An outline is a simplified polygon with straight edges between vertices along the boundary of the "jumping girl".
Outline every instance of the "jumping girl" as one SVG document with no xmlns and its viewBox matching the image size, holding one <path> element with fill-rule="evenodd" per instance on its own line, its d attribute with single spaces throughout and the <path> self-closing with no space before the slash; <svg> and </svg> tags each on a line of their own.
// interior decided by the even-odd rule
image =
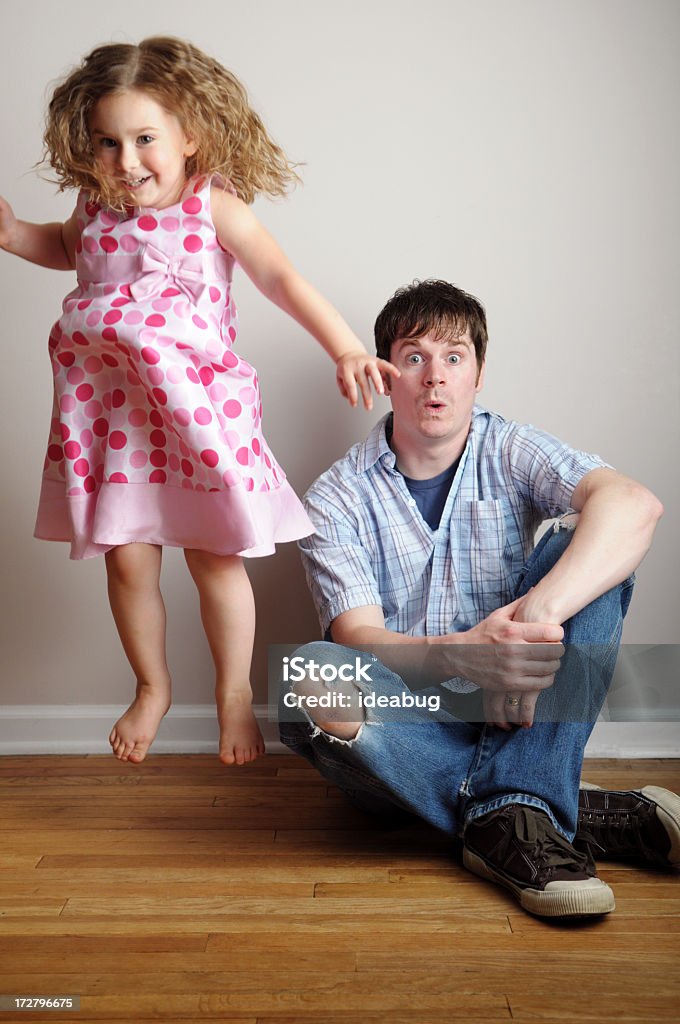
<svg viewBox="0 0 680 1024">
<path fill-rule="evenodd" d="M 372 407 L 371 386 L 383 393 L 382 374 L 399 374 L 389 362 L 371 357 L 334 308 L 297 272 L 249 208 L 256 194 L 281 195 L 297 176 L 281 149 L 273 143 L 235 76 L 188 42 L 158 37 L 135 44 L 97 47 L 56 89 L 50 102 L 45 137 L 46 154 L 62 189 L 79 189 L 75 210 L 65 223 L 35 224 L 18 220 L 7 202 L 0 198 L 0 247 L 38 265 L 77 272 L 77 281 L 49 338 L 56 390 L 35 533 L 41 539 L 70 542 L 72 559 L 105 555 L 111 609 L 123 646 L 137 681 L 136 697 L 108 737 L 116 758 L 141 763 L 171 702 L 171 681 L 165 653 L 166 613 L 159 585 L 163 544 L 182 548 L 200 596 L 202 620 L 215 664 L 221 761 L 244 764 L 264 752 L 264 743 L 251 707 L 250 669 L 255 621 L 253 595 L 242 559 L 273 553 L 276 543 L 304 537 L 314 529 L 263 437 L 257 375 L 234 351 L 236 312 L 231 291 L 232 270 L 237 261 L 261 292 L 299 322 L 335 360 L 339 390 L 355 407 L 360 391 L 366 408 Z"/>
</svg>

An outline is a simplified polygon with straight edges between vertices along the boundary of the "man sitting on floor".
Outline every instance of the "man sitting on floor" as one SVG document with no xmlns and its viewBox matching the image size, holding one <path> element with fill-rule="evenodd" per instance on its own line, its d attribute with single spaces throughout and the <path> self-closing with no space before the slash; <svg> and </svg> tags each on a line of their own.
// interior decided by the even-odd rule
<svg viewBox="0 0 680 1024">
<path fill-rule="evenodd" d="M 525 909 L 542 916 L 576 916 L 608 913 L 615 906 L 612 890 L 598 878 L 588 844 L 666 864 L 680 864 L 680 799 L 666 790 L 614 793 L 591 789 L 578 793 L 584 749 L 610 682 L 633 584 L 632 575 L 647 551 L 663 507 L 649 489 L 606 466 L 598 457 L 574 450 L 543 431 L 505 419 L 474 404 L 484 378 L 487 331 L 485 312 L 478 300 L 444 281 L 424 281 L 398 291 L 379 315 L 375 329 L 377 354 L 395 364 L 401 375 L 385 381 L 393 411 L 314 483 L 304 500 L 317 532 L 300 543 L 308 581 L 327 640 L 300 648 L 297 664 L 308 665 L 304 678 L 284 687 L 280 737 L 364 808 L 387 815 L 399 808 L 414 812 L 452 836 L 462 835 L 465 867 L 511 890 Z M 460 712 L 466 705 L 459 691 L 475 691 L 481 696 L 479 713 Z M 557 520 L 534 549 L 535 530 L 546 519 Z M 575 839 L 580 814 L 586 842 Z M 340 679 L 332 689 L 322 680 Z"/>
</svg>

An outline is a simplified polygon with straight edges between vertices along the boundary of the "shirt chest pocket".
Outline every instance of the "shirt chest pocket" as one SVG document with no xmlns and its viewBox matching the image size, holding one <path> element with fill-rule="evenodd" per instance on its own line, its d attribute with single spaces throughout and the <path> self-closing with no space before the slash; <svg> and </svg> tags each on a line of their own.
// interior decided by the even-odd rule
<svg viewBox="0 0 680 1024">
<path fill-rule="evenodd" d="M 462 590 L 474 597 L 475 604 L 487 614 L 510 600 L 516 582 L 525 560 L 523 536 L 511 502 L 506 499 L 492 499 L 466 502 L 462 505 L 458 536 L 459 579 Z"/>
</svg>

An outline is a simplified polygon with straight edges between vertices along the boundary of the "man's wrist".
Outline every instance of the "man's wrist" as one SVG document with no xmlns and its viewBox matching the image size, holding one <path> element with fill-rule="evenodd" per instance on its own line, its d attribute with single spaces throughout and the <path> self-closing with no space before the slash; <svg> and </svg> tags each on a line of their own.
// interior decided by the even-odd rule
<svg viewBox="0 0 680 1024">
<path fill-rule="evenodd" d="M 521 622 L 536 622 L 562 625 L 567 616 L 563 597 L 550 593 L 542 593 L 539 585 L 528 593 L 513 616 L 514 621 Z"/>
</svg>

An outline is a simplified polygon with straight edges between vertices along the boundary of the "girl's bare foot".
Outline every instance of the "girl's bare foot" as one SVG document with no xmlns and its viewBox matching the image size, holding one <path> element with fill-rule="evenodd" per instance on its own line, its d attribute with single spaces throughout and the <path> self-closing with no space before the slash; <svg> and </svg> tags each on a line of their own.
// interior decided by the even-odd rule
<svg viewBox="0 0 680 1024">
<path fill-rule="evenodd" d="M 143 684 L 138 684 L 136 697 L 128 709 L 113 727 L 109 739 L 114 754 L 119 760 L 139 763 L 143 761 L 157 733 L 160 723 L 170 706 L 170 690 L 155 689 Z"/>
<path fill-rule="evenodd" d="M 265 753 L 265 744 L 252 709 L 250 693 L 235 693 L 218 696 L 217 708 L 220 731 L 219 758 L 225 764 L 235 764 L 242 765 L 254 760 Z"/>
</svg>

